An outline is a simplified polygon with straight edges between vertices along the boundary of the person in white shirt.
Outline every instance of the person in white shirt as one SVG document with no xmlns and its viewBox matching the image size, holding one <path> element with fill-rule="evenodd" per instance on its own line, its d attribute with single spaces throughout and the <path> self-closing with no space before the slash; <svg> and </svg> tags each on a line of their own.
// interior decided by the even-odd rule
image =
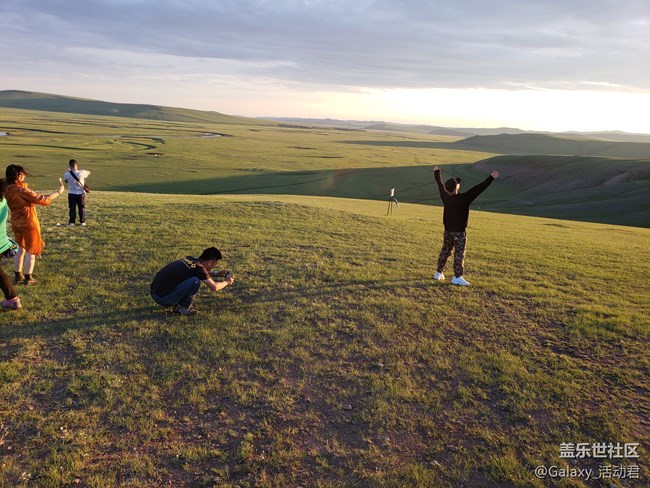
<svg viewBox="0 0 650 488">
<path fill-rule="evenodd" d="M 63 179 L 68 185 L 69 222 L 68 226 L 75 226 L 77 208 L 79 212 L 80 225 L 86 226 L 86 214 L 85 210 L 86 202 L 86 190 L 84 189 L 85 179 L 90 175 L 90 171 L 86 170 L 78 169 L 78 165 L 76 160 L 72 159 L 69 162 L 69 169 L 64 174 Z"/>
</svg>

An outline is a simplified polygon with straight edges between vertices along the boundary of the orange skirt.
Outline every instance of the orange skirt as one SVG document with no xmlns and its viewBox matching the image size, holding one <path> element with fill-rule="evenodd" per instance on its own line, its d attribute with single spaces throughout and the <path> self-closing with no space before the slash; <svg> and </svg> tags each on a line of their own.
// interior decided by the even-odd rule
<svg viewBox="0 0 650 488">
<path fill-rule="evenodd" d="M 15 241 L 28 252 L 33 255 L 40 256 L 44 250 L 45 244 L 41 237 L 40 229 L 40 225 L 37 224 L 35 228 L 16 228 L 12 226 Z"/>
</svg>

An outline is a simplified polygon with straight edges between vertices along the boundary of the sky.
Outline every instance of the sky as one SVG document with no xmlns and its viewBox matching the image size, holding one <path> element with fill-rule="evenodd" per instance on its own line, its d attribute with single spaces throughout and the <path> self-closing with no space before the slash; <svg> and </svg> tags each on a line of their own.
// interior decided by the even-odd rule
<svg viewBox="0 0 650 488">
<path fill-rule="evenodd" d="M 618 130 L 650 134 L 650 0 L 0 0 L 0 90 L 15 89 L 126 103 L 141 103 L 208 110 L 253 117 L 300 117 L 387 121 L 457 127 L 515 127 L 527 130 L 558 131 Z"/>
</svg>

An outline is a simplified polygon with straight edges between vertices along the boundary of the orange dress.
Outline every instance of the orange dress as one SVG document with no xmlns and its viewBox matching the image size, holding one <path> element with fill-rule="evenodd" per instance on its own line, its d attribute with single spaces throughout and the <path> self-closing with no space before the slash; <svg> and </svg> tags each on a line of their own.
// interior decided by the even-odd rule
<svg viewBox="0 0 650 488">
<path fill-rule="evenodd" d="M 11 223 L 15 241 L 30 254 L 40 256 L 45 246 L 45 242 L 42 240 L 40 226 L 36 209 L 36 205 L 49 206 L 51 202 L 50 198 L 46 196 L 40 195 L 29 189 L 27 184 L 23 182 L 18 182 L 8 185 L 5 192 L 5 196 L 11 212 Z"/>
</svg>

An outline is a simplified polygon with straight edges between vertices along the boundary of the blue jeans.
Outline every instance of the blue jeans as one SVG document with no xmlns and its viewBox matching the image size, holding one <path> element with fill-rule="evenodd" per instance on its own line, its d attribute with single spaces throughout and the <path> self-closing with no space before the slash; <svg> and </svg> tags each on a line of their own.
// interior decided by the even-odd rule
<svg viewBox="0 0 650 488">
<path fill-rule="evenodd" d="M 155 302 L 164 307 L 170 307 L 177 304 L 183 308 L 190 308 L 195 294 L 198 292 L 201 282 L 198 277 L 192 277 L 178 284 L 174 290 L 162 297 L 157 295 L 151 290 L 151 296 Z"/>
</svg>

